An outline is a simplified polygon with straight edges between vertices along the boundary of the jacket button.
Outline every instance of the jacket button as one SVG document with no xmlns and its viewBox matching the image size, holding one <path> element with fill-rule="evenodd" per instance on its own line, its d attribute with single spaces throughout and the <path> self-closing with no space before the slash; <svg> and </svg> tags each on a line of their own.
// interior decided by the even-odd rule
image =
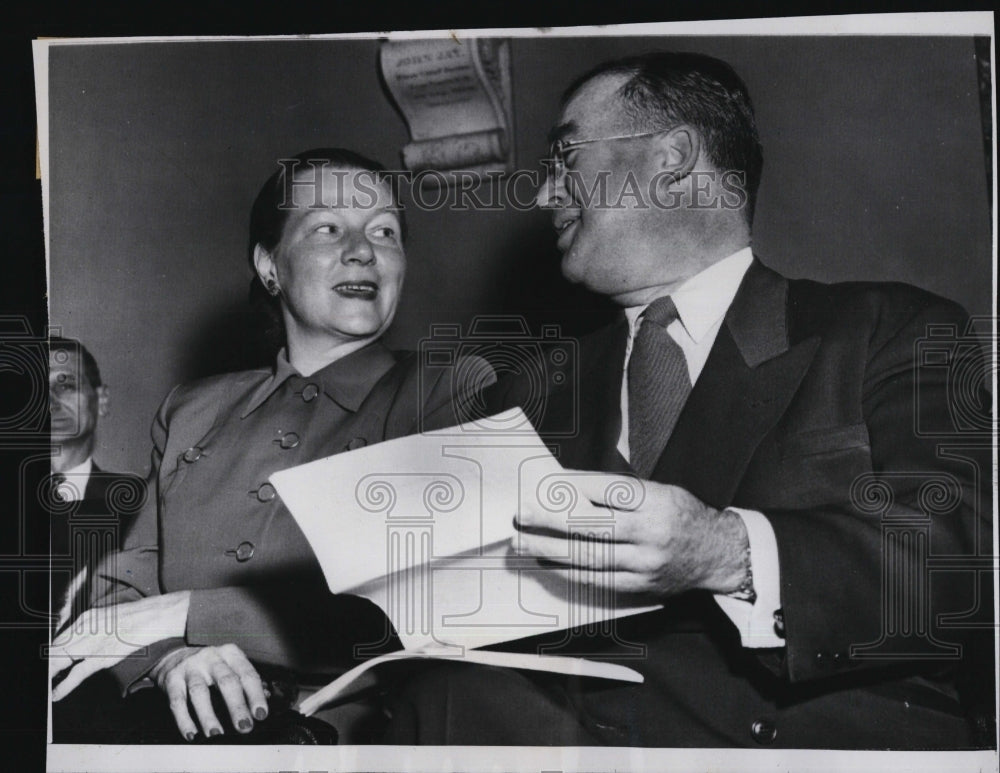
<svg viewBox="0 0 1000 773">
<path fill-rule="evenodd" d="M 193 463 L 199 460 L 202 455 L 202 449 L 197 446 L 192 446 L 183 452 L 182 457 L 185 462 L 189 463 Z"/>
<path fill-rule="evenodd" d="M 783 612 L 783 610 L 779 609 L 775 611 L 773 616 L 774 622 L 773 628 L 776 635 L 781 638 L 785 638 L 785 622 Z"/>
<path fill-rule="evenodd" d="M 831 664 L 831 660 L 830 655 L 824 651 L 820 651 L 815 654 L 815 661 L 817 666 L 821 668 L 828 668 Z"/>
<path fill-rule="evenodd" d="M 762 745 L 772 744 L 775 739 L 777 734 L 776 726 L 772 721 L 765 719 L 760 719 L 753 722 L 751 728 L 751 735 L 756 742 Z"/>
<path fill-rule="evenodd" d="M 297 433 L 289 432 L 282 436 L 278 442 L 281 448 L 285 450 L 292 449 L 299 445 L 300 439 Z"/>
<path fill-rule="evenodd" d="M 248 493 L 256 496 L 259 502 L 267 502 L 273 500 L 276 496 L 276 489 L 269 483 L 264 483 L 257 489 Z"/>
<path fill-rule="evenodd" d="M 359 449 L 366 446 L 367 442 L 365 438 L 359 437 L 355 437 L 347 444 L 346 449 L 350 451 Z"/>
<path fill-rule="evenodd" d="M 847 659 L 844 653 L 840 652 L 835 652 L 832 656 L 832 660 L 835 667 L 844 667 L 847 663 Z"/>
<path fill-rule="evenodd" d="M 245 562 L 249 560 L 253 557 L 255 551 L 255 547 L 253 543 L 245 541 L 240 544 L 237 548 L 225 551 L 226 555 L 230 555 L 236 558 L 237 562 Z"/>
<path fill-rule="evenodd" d="M 309 383 L 304 388 L 301 395 L 303 400 L 306 402 L 310 402 L 318 396 L 320 389 L 315 383 Z"/>
</svg>

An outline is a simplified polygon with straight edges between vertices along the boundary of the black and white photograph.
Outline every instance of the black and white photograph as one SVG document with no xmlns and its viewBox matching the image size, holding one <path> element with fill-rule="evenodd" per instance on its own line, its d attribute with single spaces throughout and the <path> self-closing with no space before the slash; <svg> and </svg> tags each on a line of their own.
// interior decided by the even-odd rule
<svg viewBox="0 0 1000 773">
<path fill-rule="evenodd" d="M 32 44 L 49 323 L 41 332 L 5 315 L 4 367 L 48 377 L 48 392 L 0 427 L 0 441 L 31 448 L 18 465 L 19 508 L 1 578 L 15 605 L 3 626 L 31 625 L 47 640 L 47 771 L 660 770 L 997 770 L 996 503 L 996 135 L 993 13 L 970 12 L 593 26 L 250 36 L 39 39 Z"/>
</svg>

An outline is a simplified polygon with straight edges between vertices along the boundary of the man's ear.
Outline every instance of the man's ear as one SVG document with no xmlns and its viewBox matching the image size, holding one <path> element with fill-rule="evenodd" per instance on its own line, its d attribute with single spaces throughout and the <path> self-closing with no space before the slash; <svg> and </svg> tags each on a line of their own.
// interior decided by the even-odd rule
<svg viewBox="0 0 1000 773">
<path fill-rule="evenodd" d="M 95 389 L 98 400 L 98 417 L 104 417 L 109 413 L 110 397 L 109 388 L 105 385 L 101 385 Z"/>
<path fill-rule="evenodd" d="M 256 271 L 260 280 L 265 287 L 268 287 L 269 282 L 277 286 L 278 282 L 275 262 L 271 253 L 259 244 L 254 246 L 253 258 Z"/>
<path fill-rule="evenodd" d="M 698 163 L 701 153 L 701 135 L 693 128 L 683 123 L 665 132 L 656 138 L 657 148 L 656 160 L 658 167 L 658 172 L 666 172 L 674 181 L 678 181 L 688 176 L 695 168 Z"/>
</svg>

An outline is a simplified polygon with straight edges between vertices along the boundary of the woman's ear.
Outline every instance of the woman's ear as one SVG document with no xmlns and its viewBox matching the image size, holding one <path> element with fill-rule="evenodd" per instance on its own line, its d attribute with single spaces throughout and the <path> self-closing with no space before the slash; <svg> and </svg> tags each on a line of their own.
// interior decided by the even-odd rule
<svg viewBox="0 0 1000 773">
<path fill-rule="evenodd" d="M 261 282 L 271 295 L 276 295 L 280 290 L 280 286 L 278 283 L 276 266 L 271 252 L 258 243 L 254 248 L 253 256 L 254 264 L 257 274 Z"/>
</svg>

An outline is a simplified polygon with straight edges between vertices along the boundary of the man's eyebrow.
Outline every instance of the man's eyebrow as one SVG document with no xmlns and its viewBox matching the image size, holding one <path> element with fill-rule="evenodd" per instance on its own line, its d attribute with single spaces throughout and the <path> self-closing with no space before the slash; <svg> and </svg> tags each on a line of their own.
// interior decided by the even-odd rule
<svg viewBox="0 0 1000 773">
<path fill-rule="evenodd" d="M 571 120 L 554 126 L 549 132 L 547 138 L 550 145 L 573 133 L 577 128 L 576 122 Z"/>
</svg>

